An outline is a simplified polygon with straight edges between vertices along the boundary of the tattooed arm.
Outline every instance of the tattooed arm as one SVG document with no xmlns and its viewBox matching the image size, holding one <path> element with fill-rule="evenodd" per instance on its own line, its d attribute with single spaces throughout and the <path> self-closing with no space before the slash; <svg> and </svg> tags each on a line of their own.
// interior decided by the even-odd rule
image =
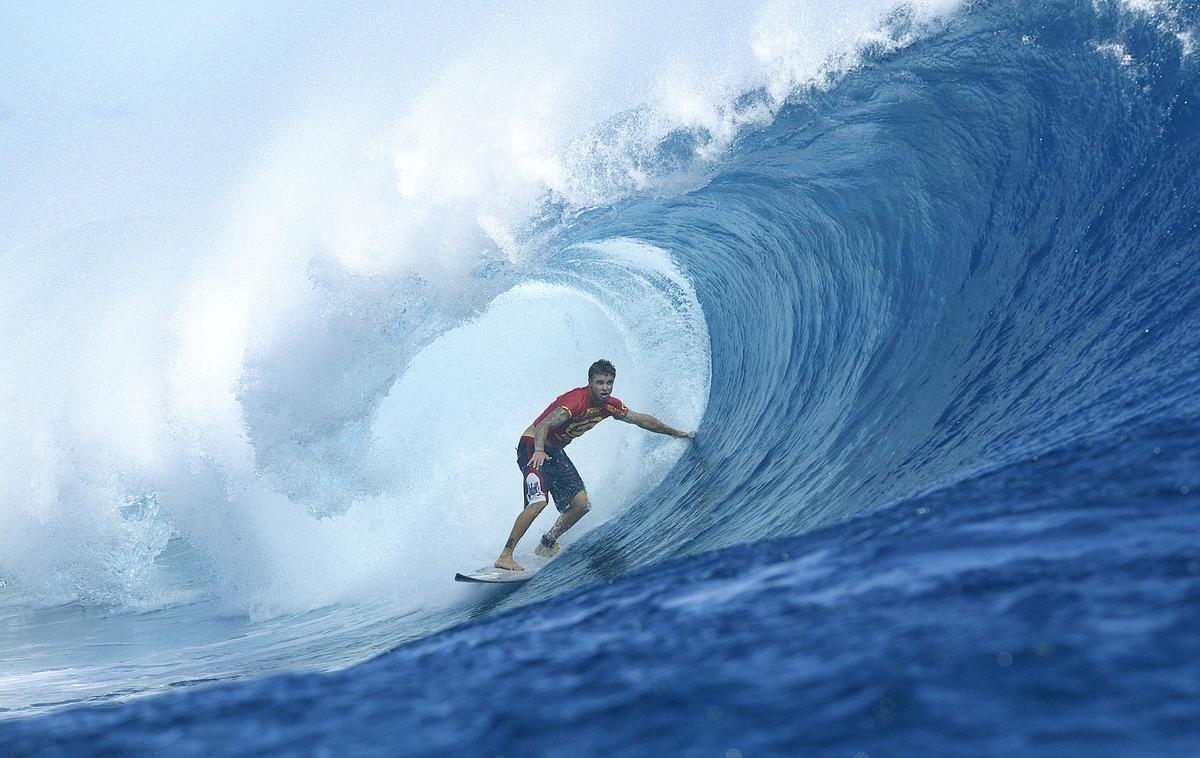
<svg viewBox="0 0 1200 758">
<path fill-rule="evenodd" d="M 554 410 L 533 429 L 534 451 L 529 463 L 535 469 L 539 469 L 548 457 L 544 451 L 546 438 L 550 430 L 562 424 L 570 418 L 570 414 L 563 406 Z"/>
</svg>

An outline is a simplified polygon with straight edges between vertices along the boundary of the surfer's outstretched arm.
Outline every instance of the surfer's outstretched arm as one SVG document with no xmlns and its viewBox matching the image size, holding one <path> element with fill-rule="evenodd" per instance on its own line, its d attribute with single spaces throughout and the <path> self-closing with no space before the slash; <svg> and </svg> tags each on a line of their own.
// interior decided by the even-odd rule
<svg viewBox="0 0 1200 758">
<path fill-rule="evenodd" d="M 673 428 L 663 423 L 651 415 L 630 411 L 621 420 L 652 432 L 671 436 L 679 438 L 695 438 L 695 432 L 684 432 Z"/>
</svg>

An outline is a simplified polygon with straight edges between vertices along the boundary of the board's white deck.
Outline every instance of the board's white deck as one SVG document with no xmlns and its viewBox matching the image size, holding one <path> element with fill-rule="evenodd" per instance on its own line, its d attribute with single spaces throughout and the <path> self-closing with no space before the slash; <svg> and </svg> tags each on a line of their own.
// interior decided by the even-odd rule
<svg viewBox="0 0 1200 758">
<path fill-rule="evenodd" d="M 490 566 L 483 567 L 472 571 L 456 573 L 455 580 L 461 582 L 498 583 L 517 583 L 527 581 L 537 574 L 549 561 L 545 559 L 534 557 L 518 559 L 524 567 L 524 571 L 511 571 Z"/>
</svg>

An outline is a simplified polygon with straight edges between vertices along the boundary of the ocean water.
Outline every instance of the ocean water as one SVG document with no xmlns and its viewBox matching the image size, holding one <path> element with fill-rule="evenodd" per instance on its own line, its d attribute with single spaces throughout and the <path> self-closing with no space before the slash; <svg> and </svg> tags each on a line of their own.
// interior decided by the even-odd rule
<svg viewBox="0 0 1200 758">
<path fill-rule="evenodd" d="M 751 755 L 1200 755 L 1200 269 L 1200 5 L 1187 2 L 1013 2 L 769 3 L 762 6 L 517 10 L 495 7 L 328 12 L 216 7 L 192 17 L 118 19 L 134 63 L 142 54 L 176 76 L 116 81 L 130 61 L 110 53 L 76 92 L 3 104 L 8 174 L 0 247 L 0 412 L 0 753 L 18 754 Z M 698 436 L 684 443 L 609 421 L 570 448 L 595 504 L 558 559 L 520 588 L 458 586 L 449 577 L 494 558 L 521 502 L 511 452 L 521 428 L 601 355 L 617 363 L 616 396 Z M 58 67 L 15 66 L 5 75 L 31 90 L 82 75 L 69 59 Z M 288 14 L 270 45 L 241 29 Z M 154 47 L 160 35 L 190 40 L 186 56 Z"/>
</svg>

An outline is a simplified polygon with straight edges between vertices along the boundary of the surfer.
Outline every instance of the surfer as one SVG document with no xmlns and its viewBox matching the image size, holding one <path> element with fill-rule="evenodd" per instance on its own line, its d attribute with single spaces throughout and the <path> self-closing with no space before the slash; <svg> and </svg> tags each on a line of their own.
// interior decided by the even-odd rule
<svg viewBox="0 0 1200 758">
<path fill-rule="evenodd" d="M 589 366 L 587 385 L 569 391 L 556 398 L 523 433 L 517 448 L 517 461 L 524 479 L 524 508 L 518 516 L 504 548 L 495 562 L 494 567 L 516 571 L 524 570 L 512 557 L 515 547 L 547 503 L 547 493 L 552 495 L 560 516 L 552 528 L 543 536 L 535 552 L 538 556 L 551 557 L 559 551 L 558 538 L 590 510 L 590 503 L 579 474 L 564 450 L 565 446 L 606 418 L 612 417 L 656 433 L 682 438 L 693 438 L 696 433 L 679 431 L 646 414 L 633 412 L 611 394 L 617 371 L 611 362 L 601 359 Z"/>
</svg>

